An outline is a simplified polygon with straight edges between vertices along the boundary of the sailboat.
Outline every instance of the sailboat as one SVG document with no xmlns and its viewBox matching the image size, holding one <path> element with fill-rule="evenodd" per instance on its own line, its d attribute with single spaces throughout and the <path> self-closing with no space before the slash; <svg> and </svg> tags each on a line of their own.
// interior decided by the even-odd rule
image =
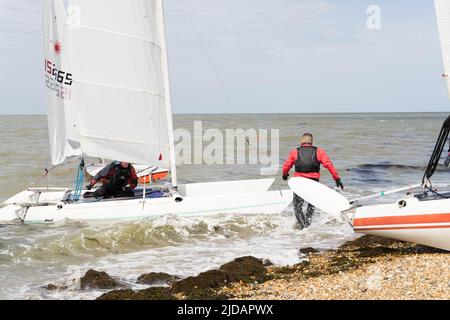
<svg viewBox="0 0 450 320">
<path fill-rule="evenodd" d="M 383 192 L 377 194 L 349 200 L 341 194 L 317 182 L 301 178 L 294 178 L 289 181 L 289 186 L 295 193 L 320 209 L 334 216 L 338 219 L 343 219 L 351 225 L 355 232 L 379 236 L 417 243 L 441 249 L 450 251 L 450 193 L 448 189 L 449 183 L 434 184 L 430 181 L 439 163 L 450 132 L 450 115 L 444 122 L 431 157 L 421 183 Z M 450 97 L 450 84 L 448 80 L 450 67 L 450 2 L 446 0 L 435 0 L 435 6 L 445 69 L 443 75 Z M 393 203 L 374 205 L 360 205 L 365 201 L 405 191 L 405 195 Z"/>
<path fill-rule="evenodd" d="M 0 221 L 20 221 L 28 223 L 51 223 L 67 219 L 82 220 L 135 220 L 170 214 L 186 216 L 192 215 L 274 213 L 281 213 L 292 202 L 292 190 L 269 190 L 275 179 L 262 179 L 179 184 L 177 178 L 173 128 L 163 6 L 162 0 L 68 0 L 70 16 L 63 0 L 44 0 L 44 70 L 46 85 L 46 98 L 51 158 L 52 165 L 57 166 L 77 158 L 88 157 L 110 159 L 144 165 L 150 168 L 170 168 L 171 184 L 158 190 L 158 197 L 154 197 L 154 190 L 145 185 L 136 188 L 136 197 L 102 200 L 82 197 L 87 191 L 80 188 L 80 178 L 74 191 L 70 187 L 59 188 L 39 187 L 26 189 L 5 201 L 5 207 L 0 210 Z M 82 177 L 83 164 L 80 165 L 78 178 Z"/>
</svg>

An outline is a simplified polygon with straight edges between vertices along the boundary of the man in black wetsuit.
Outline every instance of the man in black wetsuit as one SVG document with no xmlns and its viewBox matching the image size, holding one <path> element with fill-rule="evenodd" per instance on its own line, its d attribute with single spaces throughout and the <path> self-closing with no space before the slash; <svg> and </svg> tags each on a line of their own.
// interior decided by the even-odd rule
<svg viewBox="0 0 450 320">
<path fill-rule="evenodd" d="M 137 187 L 138 179 L 135 169 L 130 163 L 116 161 L 111 163 L 100 171 L 91 181 L 89 185 L 85 188 L 90 191 L 96 183 L 101 180 L 104 184 L 94 192 L 94 197 L 107 199 L 112 197 L 116 198 L 125 197 L 133 197 L 134 193 L 133 190 Z"/>
</svg>

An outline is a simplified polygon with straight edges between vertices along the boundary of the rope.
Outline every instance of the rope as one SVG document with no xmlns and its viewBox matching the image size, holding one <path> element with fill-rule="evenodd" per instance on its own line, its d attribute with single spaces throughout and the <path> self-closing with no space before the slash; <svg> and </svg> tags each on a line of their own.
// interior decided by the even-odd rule
<svg viewBox="0 0 450 320">
<path fill-rule="evenodd" d="M 430 187 L 431 188 L 427 188 L 435 197 L 436 200 L 436 196 L 437 197 L 445 199 L 449 199 L 450 197 L 448 196 L 446 196 L 437 192 L 438 191 L 434 190 Z"/>
<path fill-rule="evenodd" d="M 76 202 L 80 200 L 82 189 L 83 191 L 84 173 L 84 168 L 85 166 L 84 159 L 82 159 L 79 166 L 78 165 L 77 176 L 76 181 L 75 190 L 71 198 L 72 200 Z"/>
<path fill-rule="evenodd" d="M 422 180 L 422 184 L 425 185 L 429 183 L 429 179 L 432 177 L 436 170 L 439 162 L 446 143 L 450 132 L 450 115 L 445 121 L 443 125 L 437 141 L 431 157 L 424 175 Z"/>
<path fill-rule="evenodd" d="M 182 3 L 185 9 L 191 23 L 202 47 L 207 58 L 217 79 L 218 84 L 223 93 L 227 103 L 232 113 L 235 113 L 235 108 L 231 98 L 228 92 L 225 88 L 224 82 L 223 82 L 211 56 L 208 50 L 205 42 L 202 36 L 191 12 L 190 11 L 188 6 L 185 0 L 181 0 Z"/>
<path fill-rule="evenodd" d="M 69 164 L 70 164 L 76 160 L 76 158 L 71 158 L 73 159 L 70 159 L 64 163 L 59 165 L 55 165 L 47 168 L 42 169 L 44 170 L 44 174 L 40 177 L 38 181 L 36 180 L 32 181 L 29 185 L 30 188 L 34 186 L 36 183 L 36 182 L 40 184 L 47 178 L 51 179 L 50 178 L 50 173 L 54 171 L 56 169 L 60 167 L 63 167 Z"/>
<path fill-rule="evenodd" d="M 56 167 L 54 166 L 50 168 L 45 168 L 44 170 L 44 174 L 39 178 L 38 183 L 41 184 L 42 184 L 44 180 L 48 177 L 49 177 L 50 171 L 53 171 Z M 36 181 L 32 181 L 29 185 L 30 188 L 34 186 Z"/>
</svg>

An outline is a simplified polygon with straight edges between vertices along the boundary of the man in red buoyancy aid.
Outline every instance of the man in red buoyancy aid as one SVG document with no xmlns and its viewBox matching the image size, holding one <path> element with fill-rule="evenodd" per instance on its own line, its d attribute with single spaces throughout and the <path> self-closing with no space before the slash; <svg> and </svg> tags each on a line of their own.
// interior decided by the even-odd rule
<svg viewBox="0 0 450 320">
<path fill-rule="evenodd" d="M 310 133 L 305 133 L 301 138 L 300 147 L 291 151 L 288 158 L 282 167 L 283 173 L 283 181 L 288 179 L 290 169 L 295 165 L 295 170 L 294 177 L 302 177 L 314 180 L 319 182 L 321 165 L 328 169 L 336 183 L 336 185 L 343 190 L 344 186 L 337 171 L 332 162 L 323 149 L 313 146 L 313 135 Z M 295 214 L 301 228 L 305 228 L 310 225 L 315 207 L 307 203 L 304 209 L 305 201 L 300 197 L 294 193 L 293 201 Z"/>
<path fill-rule="evenodd" d="M 100 171 L 91 181 L 89 185 L 85 189 L 90 190 L 98 181 L 103 180 L 103 185 L 93 193 L 96 198 L 102 198 L 106 199 L 112 197 L 116 198 L 127 197 L 134 197 L 134 189 L 137 187 L 138 179 L 135 169 L 130 163 L 116 161 L 111 163 Z"/>
</svg>

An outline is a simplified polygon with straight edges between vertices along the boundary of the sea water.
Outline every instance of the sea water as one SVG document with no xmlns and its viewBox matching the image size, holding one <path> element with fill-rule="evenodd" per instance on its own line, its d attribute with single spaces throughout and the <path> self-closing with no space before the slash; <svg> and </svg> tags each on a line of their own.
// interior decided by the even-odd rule
<svg viewBox="0 0 450 320">
<path fill-rule="evenodd" d="M 180 217 L 169 215 L 150 220 L 103 224 L 69 221 L 51 225 L 0 225 L 0 299 L 92 299 L 104 292 L 97 290 L 79 291 L 79 279 L 89 268 L 104 271 L 136 289 L 143 287 L 133 283 L 140 274 L 148 272 L 167 272 L 184 278 L 221 265 L 239 256 L 250 255 L 269 260 L 278 265 L 298 264 L 304 257 L 298 250 L 304 247 L 323 249 L 335 248 L 355 236 L 350 227 L 322 213 L 316 216 L 311 227 L 299 230 L 291 206 L 281 214 L 223 215 L 204 217 Z M 229 115 L 175 115 L 175 127 L 193 131 L 194 121 L 202 120 L 204 130 L 214 128 L 224 132 L 228 129 L 280 129 L 279 159 L 280 167 L 291 149 L 297 146 L 301 133 L 310 132 L 315 135 L 315 144 L 325 149 L 340 173 L 345 186 L 344 194 L 352 198 L 420 182 L 441 126 L 447 115 L 440 113 L 400 114 L 265 114 Z M 0 202 L 31 185 L 67 186 L 75 183 L 76 164 L 67 165 L 56 169 L 43 179 L 44 169 L 49 166 L 49 154 L 47 125 L 45 116 L 0 116 L 0 133 L 1 137 Z M 184 165 L 177 166 L 180 182 L 199 182 L 261 178 L 259 165 Z M 450 180 L 449 170 L 440 166 L 434 178 L 436 182 Z M 272 189 L 288 189 L 279 171 Z M 50 283 L 68 287 L 64 290 L 49 291 L 43 287 Z M 322 182 L 330 186 L 334 184 L 328 172 L 322 168 L 323 175 Z M 373 202 L 389 201 L 395 198 L 390 197 Z"/>
</svg>

